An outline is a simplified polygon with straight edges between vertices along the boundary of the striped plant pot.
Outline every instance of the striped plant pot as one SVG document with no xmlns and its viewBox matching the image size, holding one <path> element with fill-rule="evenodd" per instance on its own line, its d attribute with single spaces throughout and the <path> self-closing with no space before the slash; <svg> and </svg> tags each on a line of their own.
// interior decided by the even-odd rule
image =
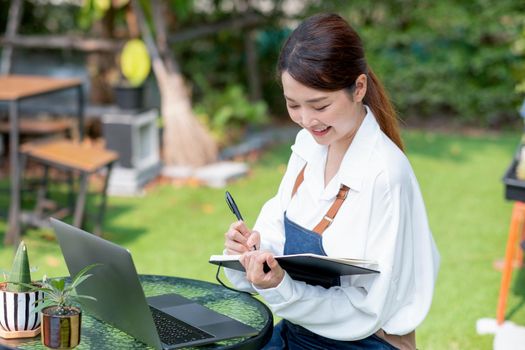
<svg viewBox="0 0 525 350">
<path fill-rule="evenodd" d="M 42 298 L 43 293 L 38 291 L 26 292 L 10 292 L 5 290 L 5 283 L 0 283 L 0 326 L 4 332 L 12 332 L 29 331 L 37 329 L 40 325 L 41 322 L 39 313 L 34 312 L 36 305 L 34 305 L 35 301 Z"/>
<path fill-rule="evenodd" d="M 72 349 L 80 343 L 81 337 L 81 325 L 82 313 L 79 308 L 71 306 L 65 308 L 65 313 L 58 313 L 58 306 L 51 306 L 43 309 L 41 313 L 42 316 L 41 335 L 42 344 L 48 348 L 57 349 Z"/>
</svg>

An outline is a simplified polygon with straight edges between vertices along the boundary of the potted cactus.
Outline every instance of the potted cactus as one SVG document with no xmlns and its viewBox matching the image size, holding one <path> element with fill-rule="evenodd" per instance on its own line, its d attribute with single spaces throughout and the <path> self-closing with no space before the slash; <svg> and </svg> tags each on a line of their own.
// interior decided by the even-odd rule
<svg viewBox="0 0 525 350">
<path fill-rule="evenodd" d="M 115 97 L 117 105 L 122 109 L 127 110 L 138 110 L 143 108 L 143 100 L 144 82 L 148 76 L 151 68 L 151 60 L 145 44 L 141 39 L 131 39 L 124 46 L 119 60 L 121 73 L 121 80 L 114 88 Z"/>
<path fill-rule="evenodd" d="M 0 300 L 2 304 L 0 307 L 0 336 L 4 338 L 21 338 L 37 336 L 40 332 L 40 315 L 36 309 L 37 305 L 34 303 L 43 297 L 42 291 L 33 289 L 38 284 L 32 284 L 27 249 L 23 241 L 19 245 L 14 258 L 11 271 L 4 274 L 8 282 L 0 282 Z"/>
<path fill-rule="evenodd" d="M 96 301 L 94 297 L 76 294 L 76 287 L 82 283 L 92 275 L 86 274 L 89 270 L 98 264 L 87 265 L 72 278 L 70 283 L 66 283 L 66 278 L 61 278 L 47 279 L 45 275 L 42 282 L 37 285 L 25 285 L 32 290 L 43 293 L 43 297 L 37 300 L 38 305 L 34 311 L 41 312 L 42 323 L 41 324 L 41 337 L 43 345 L 49 348 L 58 349 L 71 349 L 75 347 L 80 343 L 81 335 L 81 321 L 82 313 L 80 307 L 75 305 L 81 299 L 88 299 Z"/>
</svg>

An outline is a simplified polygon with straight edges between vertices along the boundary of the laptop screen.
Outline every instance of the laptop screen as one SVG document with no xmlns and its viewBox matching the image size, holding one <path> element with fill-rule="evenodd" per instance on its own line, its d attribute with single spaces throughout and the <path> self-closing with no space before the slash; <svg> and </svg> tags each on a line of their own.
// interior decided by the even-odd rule
<svg viewBox="0 0 525 350">
<path fill-rule="evenodd" d="M 73 276 L 86 266 L 95 263 L 101 264 L 90 271 L 93 275 L 87 282 L 80 285 L 77 289 L 78 293 L 95 297 L 98 301 L 82 300 L 82 306 L 96 317 L 121 329 L 147 344 L 159 349 L 162 348 L 148 304 L 137 274 L 130 252 L 120 246 L 77 228 L 52 218 L 51 223 L 56 233 L 66 263 L 71 276 Z"/>
</svg>

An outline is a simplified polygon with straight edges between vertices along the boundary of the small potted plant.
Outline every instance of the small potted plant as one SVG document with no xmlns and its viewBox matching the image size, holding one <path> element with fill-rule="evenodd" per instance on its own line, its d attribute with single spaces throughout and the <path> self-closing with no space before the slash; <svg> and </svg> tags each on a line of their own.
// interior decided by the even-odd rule
<svg viewBox="0 0 525 350">
<path fill-rule="evenodd" d="M 49 348 L 58 349 L 71 349 L 75 347 L 80 343 L 81 335 L 81 321 L 82 313 L 80 308 L 74 304 L 81 299 L 88 299 L 96 301 L 96 299 L 90 296 L 77 294 L 75 288 L 91 276 L 91 274 L 85 274 L 97 264 L 93 264 L 87 266 L 76 274 L 71 280 L 71 283 L 67 284 L 65 278 L 46 279 L 45 275 L 40 285 L 29 287 L 32 289 L 44 293 L 43 297 L 37 301 L 38 305 L 35 311 L 40 311 L 42 320 L 41 327 L 41 337 L 43 345 Z"/>
<path fill-rule="evenodd" d="M 120 64 L 121 78 L 118 84 L 114 87 L 115 99 L 118 107 L 125 110 L 139 110 L 143 108 L 143 100 L 144 82 L 148 76 L 151 68 L 151 60 L 145 44 L 141 39 L 131 39 L 124 45 L 119 62 Z"/>
<path fill-rule="evenodd" d="M 21 241 L 16 252 L 13 262 L 11 271 L 3 274 L 7 281 L 0 283 L 0 299 L 3 305 L 0 306 L 0 337 L 7 338 L 23 338 L 37 336 L 40 332 L 40 317 L 36 307 L 35 302 L 42 297 L 42 292 L 31 288 L 38 286 L 32 283 L 28 257 L 26 245 Z"/>
</svg>

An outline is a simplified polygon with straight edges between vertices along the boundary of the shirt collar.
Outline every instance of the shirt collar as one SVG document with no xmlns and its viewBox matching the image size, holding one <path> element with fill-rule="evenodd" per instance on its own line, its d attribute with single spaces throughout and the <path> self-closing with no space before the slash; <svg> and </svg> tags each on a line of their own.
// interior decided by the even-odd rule
<svg viewBox="0 0 525 350">
<path fill-rule="evenodd" d="M 353 190 L 360 191 L 363 179 L 368 169 L 369 160 L 371 156 L 378 137 L 380 134 L 380 128 L 371 109 L 365 105 L 366 111 L 365 117 L 359 128 L 342 161 L 339 171 L 337 175 L 340 183 L 347 185 Z"/>
<path fill-rule="evenodd" d="M 308 131 L 303 128 L 297 135 L 294 145 L 291 146 L 292 151 L 305 161 L 307 163 L 313 163 L 325 157 L 326 150 L 326 146 L 318 144 Z"/>
<path fill-rule="evenodd" d="M 371 155 L 378 136 L 380 133 L 380 128 L 370 108 L 365 105 L 366 111 L 366 115 L 357 132 L 342 161 L 337 177 L 339 184 L 345 184 L 353 190 L 359 191 L 362 185 L 362 181 L 367 169 L 367 163 Z M 327 146 L 319 145 L 307 131 L 303 129 L 298 133 L 295 144 L 292 147 L 292 151 L 308 163 L 316 164 L 325 163 Z M 337 193 L 339 185 L 333 190 Z M 332 196 L 336 194 L 331 193 L 326 195 Z M 317 173 L 316 176 L 321 176 Z"/>
</svg>

